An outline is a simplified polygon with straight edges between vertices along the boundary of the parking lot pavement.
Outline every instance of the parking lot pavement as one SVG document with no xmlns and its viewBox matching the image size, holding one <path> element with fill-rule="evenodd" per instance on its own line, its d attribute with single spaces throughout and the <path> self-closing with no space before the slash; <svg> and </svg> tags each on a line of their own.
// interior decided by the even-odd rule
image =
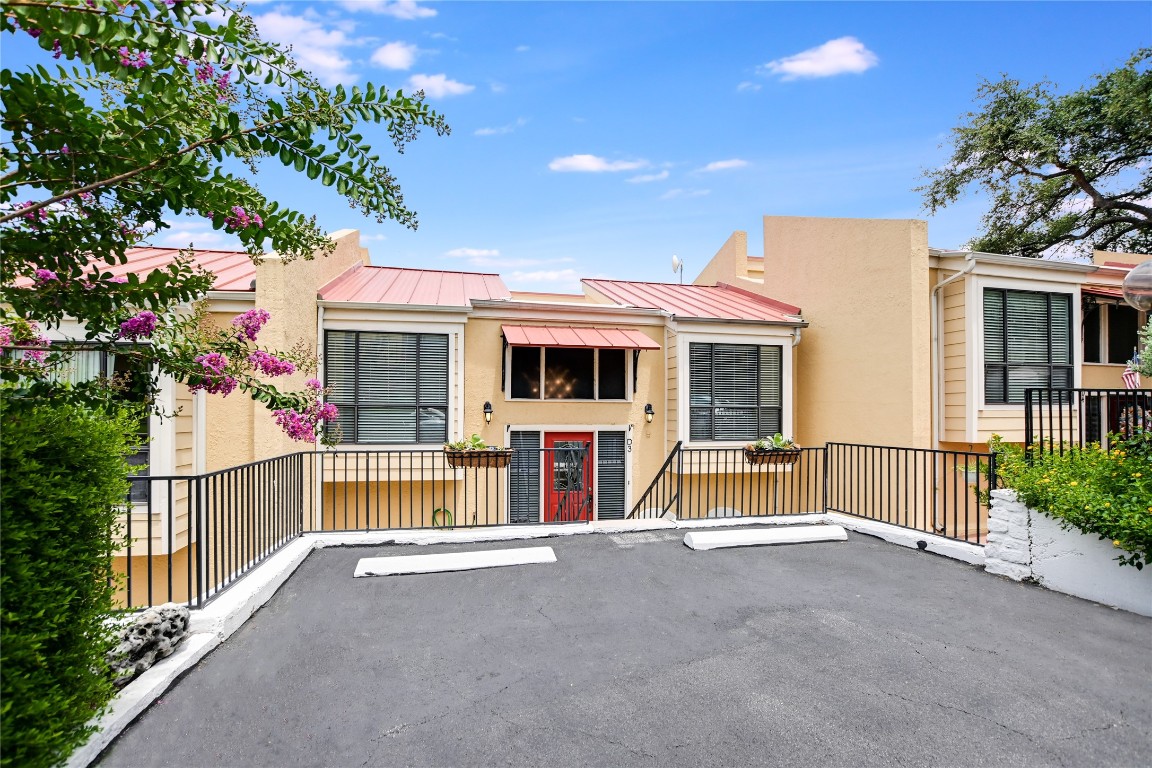
<svg viewBox="0 0 1152 768">
<path fill-rule="evenodd" d="M 413 766 L 1008 765 L 1149 765 L 1152 739 L 1152 620 L 986 574 L 978 568 L 852 533 L 846 542 L 692 552 L 674 531 L 568 537 L 550 540 L 559 562 L 465 572 L 352 579 L 360 557 L 536 546 L 540 541 L 460 546 L 326 549 L 314 552 L 264 608 L 161 698 L 104 753 L 100 766 Z"/>
</svg>

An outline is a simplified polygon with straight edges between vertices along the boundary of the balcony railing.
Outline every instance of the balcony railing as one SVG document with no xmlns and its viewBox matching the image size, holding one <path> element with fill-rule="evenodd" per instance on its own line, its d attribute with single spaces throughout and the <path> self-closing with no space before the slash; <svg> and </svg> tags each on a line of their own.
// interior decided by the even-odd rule
<svg viewBox="0 0 1152 768">
<path fill-rule="evenodd" d="M 1038 451 L 1063 453 L 1070 446 L 1082 447 L 1091 443 L 1097 443 L 1107 449 L 1114 434 L 1127 438 L 1139 430 L 1152 431 L 1152 389 L 1028 388 L 1025 392 L 1025 447 L 1028 456 Z"/>
</svg>

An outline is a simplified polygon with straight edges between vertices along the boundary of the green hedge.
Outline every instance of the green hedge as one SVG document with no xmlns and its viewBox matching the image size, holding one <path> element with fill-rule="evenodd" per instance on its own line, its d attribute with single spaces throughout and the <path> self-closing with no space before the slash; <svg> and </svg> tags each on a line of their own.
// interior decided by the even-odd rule
<svg viewBox="0 0 1152 768">
<path fill-rule="evenodd" d="M 94 413 L 75 406 L 35 404 L 12 397 L 0 400 L 0 695 L 0 766 L 49 767 L 60 763 L 89 736 L 88 722 L 103 709 L 114 693 L 103 657 L 111 642 L 103 621 L 112 608 L 113 590 L 110 585 L 114 527 L 128 490 L 126 458 L 139 421 L 127 413 Z"/>
<path fill-rule="evenodd" d="M 1140 569 L 1152 559 L 1152 432 L 1140 432 L 1127 439 L 1115 439 L 1107 451 L 1094 444 L 1082 448 L 1066 447 L 1063 453 L 1035 451 L 1031 464 L 1026 462 L 1021 448 L 1004 444 L 995 439 L 992 446 L 997 455 L 997 469 L 1001 487 L 1013 489 L 1028 506 L 1059 520 L 1064 528 L 1074 528 L 1112 542 L 1119 552 L 1117 558 L 1121 565 L 1130 565 Z"/>
</svg>

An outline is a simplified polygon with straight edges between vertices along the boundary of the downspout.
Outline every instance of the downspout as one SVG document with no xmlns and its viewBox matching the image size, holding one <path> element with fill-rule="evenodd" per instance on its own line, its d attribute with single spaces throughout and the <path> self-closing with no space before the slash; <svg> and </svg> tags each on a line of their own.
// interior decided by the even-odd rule
<svg viewBox="0 0 1152 768">
<path fill-rule="evenodd" d="M 977 264 L 969 253 L 966 258 L 967 264 L 959 271 L 934 286 L 931 293 L 931 342 L 932 346 L 931 369 L 933 431 L 934 447 L 939 450 L 942 431 L 942 399 L 941 386 L 942 350 L 940 346 L 940 323 L 938 305 L 938 296 L 941 289 L 954 281 L 963 277 L 971 272 Z"/>
</svg>

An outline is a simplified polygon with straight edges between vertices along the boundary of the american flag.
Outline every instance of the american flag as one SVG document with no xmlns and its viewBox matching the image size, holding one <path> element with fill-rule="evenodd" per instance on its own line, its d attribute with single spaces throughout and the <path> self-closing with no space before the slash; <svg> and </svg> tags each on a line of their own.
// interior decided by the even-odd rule
<svg viewBox="0 0 1152 768">
<path fill-rule="evenodd" d="M 1140 375 L 1133 367 L 1134 364 L 1139 365 L 1138 360 L 1129 361 L 1122 375 L 1126 389 L 1138 389 L 1140 385 Z"/>
</svg>

